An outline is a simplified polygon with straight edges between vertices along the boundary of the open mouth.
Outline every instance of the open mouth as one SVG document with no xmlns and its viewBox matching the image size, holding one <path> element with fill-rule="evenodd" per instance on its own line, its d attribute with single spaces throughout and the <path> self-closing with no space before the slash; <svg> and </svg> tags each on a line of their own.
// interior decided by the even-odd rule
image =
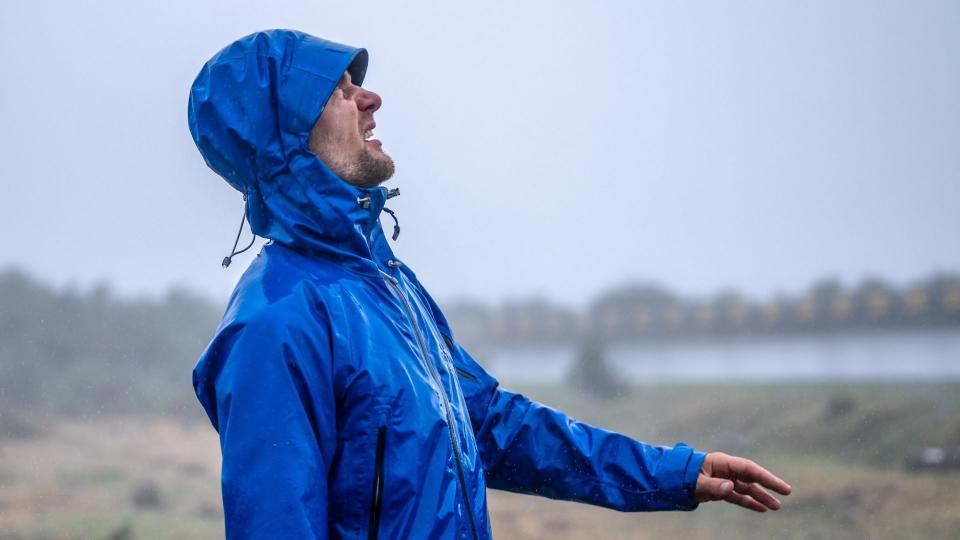
<svg viewBox="0 0 960 540">
<path fill-rule="evenodd" d="M 361 135 L 365 143 L 372 145 L 378 148 L 382 147 L 382 143 L 378 140 L 373 138 L 374 136 L 373 129 L 375 126 L 375 124 L 364 130 L 361 131 Z"/>
</svg>

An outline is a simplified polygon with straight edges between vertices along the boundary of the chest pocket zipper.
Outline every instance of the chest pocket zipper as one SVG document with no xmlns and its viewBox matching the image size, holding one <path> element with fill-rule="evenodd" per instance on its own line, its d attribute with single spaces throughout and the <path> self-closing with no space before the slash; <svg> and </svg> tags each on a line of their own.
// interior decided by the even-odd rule
<svg viewBox="0 0 960 540">
<path fill-rule="evenodd" d="M 445 334 L 441 333 L 441 336 L 447 348 L 451 357 L 450 361 L 454 368 L 457 374 L 466 379 L 472 381 L 476 381 L 477 377 L 465 370 L 457 366 L 453 365 L 452 356 L 453 352 L 455 349 L 452 339 Z"/>
<path fill-rule="evenodd" d="M 455 367 L 456 372 L 462 377 L 471 381 L 476 381 L 477 379 L 475 376 L 459 367 Z"/>
<path fill-rule="evenodd" d="M 384 459 L 386 428 L 385 426 L 380 426 L 377 432 L 373 487 L 371 498 L 370 519 L 368 537 L 369 540 L 376 540 L 378 537 L 383 494 L 384 468 Z"/>
</svg>

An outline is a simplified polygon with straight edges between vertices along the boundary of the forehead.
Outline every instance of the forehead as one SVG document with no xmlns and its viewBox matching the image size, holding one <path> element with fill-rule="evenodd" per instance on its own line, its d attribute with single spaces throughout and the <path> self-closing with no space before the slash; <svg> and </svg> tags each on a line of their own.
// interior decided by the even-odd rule
<svg viewBox="0 0 960 540">
<path fill-rule="evenodd" d="M 345 71 L 342 75 L 338 83 L 338 86 L 347 86 L 352 85 L 352 78 L 349 72 Z"/>
</svg>

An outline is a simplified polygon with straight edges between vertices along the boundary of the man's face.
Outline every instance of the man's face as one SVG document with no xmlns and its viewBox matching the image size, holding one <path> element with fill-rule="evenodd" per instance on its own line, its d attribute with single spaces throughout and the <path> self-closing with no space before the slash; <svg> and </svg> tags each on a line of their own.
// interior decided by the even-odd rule
<svg viewBox="0 0 960 540">
<path fill-rule="evenodd" d="M 345 72 L 311 131 L 308 144 L 310 151 L 317 155 L 330 169 L 346 182 L 361 187 L 375 187 L 393 176 L 395 167 L 392 159 L 383 152 L 381 141 L 372 138 L 374 126 L 373 113 L 380 108 L 382 101 L 379 95 L 353 84 L 349 73 Z"/>
</svg>

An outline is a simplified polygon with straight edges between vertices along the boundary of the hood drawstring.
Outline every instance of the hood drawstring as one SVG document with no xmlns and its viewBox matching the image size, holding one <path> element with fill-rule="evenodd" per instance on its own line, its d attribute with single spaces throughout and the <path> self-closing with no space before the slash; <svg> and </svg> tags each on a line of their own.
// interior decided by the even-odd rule
<svg viewBox="0 0 960 540">
<path fill-rule="evenodd" d="M 394 222 L 394 226 L 392 238 L 395 242 L 399 236 L 400 232 L 400 228 L 398 219 L 395 214 L 396 213 L 387 207 L 383 207 L 383 211 L 387 212 L 390 215 Z M 394 197 L 399 196 L 400 193 L 399 188 L 393 188 L 388 190 L 387 197 L 386 195 L 387 200 Z"/>
<path fill-rule="evenodd" d="M 224 258 L 221 264 L 223 268 L 228 268 L 232 262 L 232 258 L 249 250 L 254 245 L 257 235 L 253 235 L 249 244 L 237 252 L 237 248 L 244 224 L 247 220 L 246 197 L 244 194 L 244 211 L 234 244 L 229 255 Z M 396 241 L 400 233 L 400 228 L 398 219 L 394 211 L 384 206 L 383 211 L 387 212 L 394 221 L 394 225 L 392 239 Z M 371 202 L 371 197 L 367 196 L 357 198 L 357 203 L 367 209 Z M 391 188 L 387 193 L 386 200 L 395 197 L 400 194 L 399 188 Z"/>
<path fill-rule="evenodd" d="M 392 238 L 395 242 L 400 235 L 400 228 L 398 219 L 393 211 L 387 207 L 383 207 L 382 210 L 388 213 L 392 218 L 394 222 L 394 226 Z M 357 197 L 357 204 L 362 206 L 364 208 L 369 208 L 371 201 L 371 197 L 369 196 Z M 393 188 L 388 190 L 386 198 L 388 200 L 399 195 L 400 193 L 399 188 Z"/>
<path fill-rule="evenodd" d="M 243 253 L 252 247 L 256 239 L 256 235 L 254 234 L 250 242 L 246 247 L 239 251 L 236 250 L 243 228 L 244 223 L 247 219 L 246 200 L 245 194 L 243 198 L 244 202 L 244 211 L 236 238 L 230 255 L 224 258 L 222 262 L 222 268 L 228 268 L 232 261 L 232 257 Z"/>
<path fill-rule="evenodd" d="M 393 230 L 392 239 L 396 241 L 400 233 L 400 229 L 399 222 L 396 216 L 394 211 L 386 207 L 383 207 L 383 211 L 387 212 L 392 218 L 394 222 L 394 226 Z"/>
</svg>

